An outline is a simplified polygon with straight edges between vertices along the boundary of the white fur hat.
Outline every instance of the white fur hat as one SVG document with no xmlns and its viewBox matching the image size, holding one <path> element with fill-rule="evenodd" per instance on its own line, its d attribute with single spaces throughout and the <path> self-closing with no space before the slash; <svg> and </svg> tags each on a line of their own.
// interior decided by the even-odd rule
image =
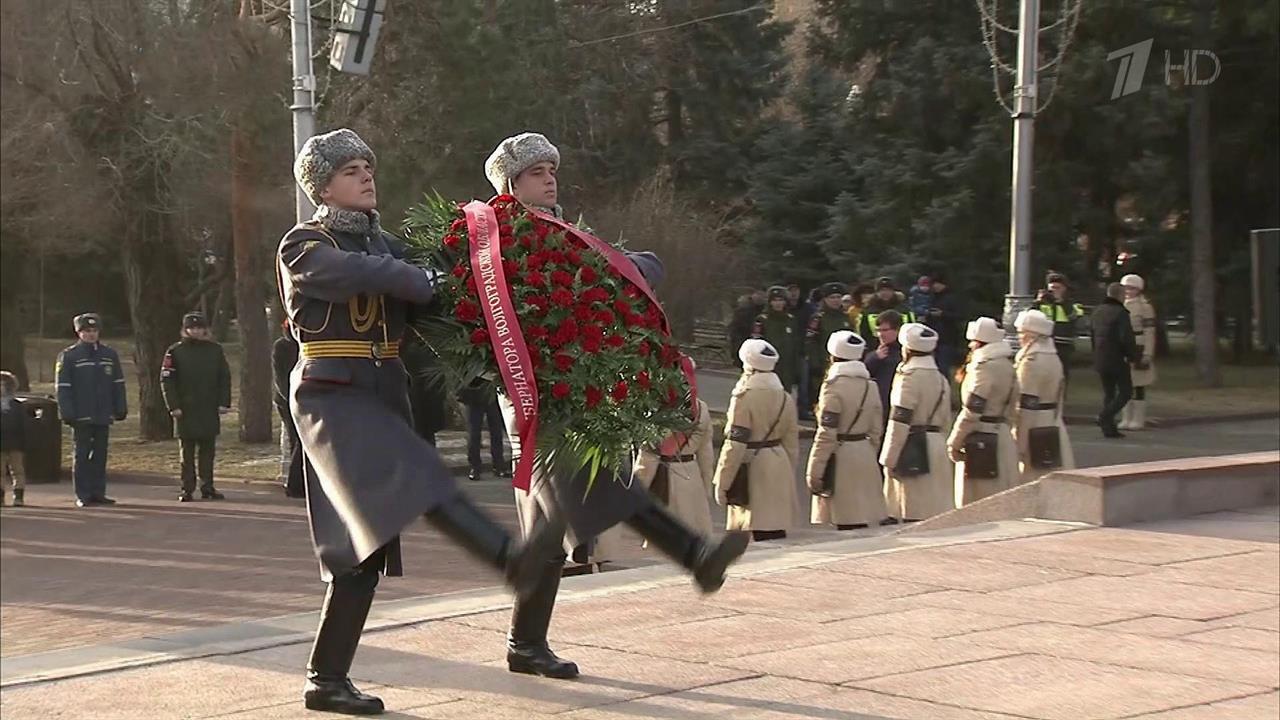
<svg viewBox="0 0 1280 720">
<path fill-rule="evenodd" d="M 988 317 L 980 317 L 967 324 L 966 339 L 987 344 L 998 342 L 1004 338 L 1004 331 L 995 319 Z"/>
<path fill-rule="evenodd" d="M 843 360 L 861 360 L 866 350 L 866 343 L 860 336 L 851 331 L 844 330 L 835 332 L 830 335 L 827 342 L 827 351 L 830 356 Z"/>
<path fill-rule="evenodd" d="M 939 339 L 936 331 L 920 323 L 907 323 L 900 329 L 899 338 L 903 347 L 914 352 L 930 353 L 935 350 Z"/>
<path fill-rule="evenodd" d="M 1120 282 L 1121 286 L 1134 288 L 1140 291 L 1143 291 L 1145 287 L 1145 282 L 1141 276 L 1134 274 L 1128 274 L 1123 276 Z"/>
<path fill-rule="evenodd" d="M 509 192 L 509 182 L 525 170 L 540 162 L 550 162 L 558 168 L 561 156 L 558 150 L 543 134 L 527 132 L 507 138 L 500 143 L 485 162 L 485 174 L 498 194 Z"/>
<path fill-rule="evenodd" d="M 1015 329 L 1021 332 L 1028 332 L 1046 336 L 1053 336 L 1054 324 L 1049 317 L 1039 310 L 1032 309 L 1024 311 L 1019 314 L 1015 322 Z"/>
<path fill-rule="evenodd" d="M 747 368 L 758 371 L 767 372 L 773 371 L 780 358 L 776 349 L 765 340 L 752 338 L 745 341 L 740 348 L 738 354 L 739 358 Z"/>
</svg>

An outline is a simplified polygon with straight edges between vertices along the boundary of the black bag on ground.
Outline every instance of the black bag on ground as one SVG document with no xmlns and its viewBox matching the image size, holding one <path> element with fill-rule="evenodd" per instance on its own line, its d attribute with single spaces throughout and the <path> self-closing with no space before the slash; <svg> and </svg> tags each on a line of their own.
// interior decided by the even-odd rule
<svg viewBox="0 0 1280 720">
<path fill-rule="evenodd" d="M 965 438 L 964 447 L 964 458 L 965 478 L 972 480 L 985 480 L 994 479 L 999 476 L 998 453 L 998 435 L 994 433 L 982 432 L 972 432 Z"/>
</svg>

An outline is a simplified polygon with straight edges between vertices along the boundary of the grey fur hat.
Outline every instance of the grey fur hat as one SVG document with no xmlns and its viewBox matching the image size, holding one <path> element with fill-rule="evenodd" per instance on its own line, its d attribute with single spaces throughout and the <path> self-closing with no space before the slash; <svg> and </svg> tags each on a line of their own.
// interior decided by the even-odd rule
<svg viewBox="0 0 1280 720">
<path fill-rule="evenodd" d="M 550 162 L 557 168 L 560 162 L 560 152 L 543 134 L 527 132 L 507 138 L 501 142 L 485 162 L 485 173 L 496 193 L 501 194 L 509 191 L 508 183 L 525 170 L 540 162 Z"/>
<path fill-rule="evenodd" d="M 296 181 L 317 206 L 323 204 L 320 195 L 338 169 L 352 160 L 363 158 L 376 167 L 376 156 L 368 145 L 351 129 L 342 128 L 328 133 L 313 136 L 305 142 L 295 161 L 294 172 Z"/>
</svg>

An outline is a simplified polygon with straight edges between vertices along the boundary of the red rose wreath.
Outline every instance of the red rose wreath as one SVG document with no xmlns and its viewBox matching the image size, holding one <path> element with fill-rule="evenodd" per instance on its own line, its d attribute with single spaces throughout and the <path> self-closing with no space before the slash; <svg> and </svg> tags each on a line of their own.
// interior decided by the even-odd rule
<svg viewBox="0 0 1280 720">
<path fill-rule="evenodd" d="M 588 464 L 593 472 L 621 467 L 636 445 L 655 444 L 672 432 L 690 428 L 694 389 L 690 364 L 673 343 L 665 315 L 638 270 L 624 254 L 595 237 L 555 217 L 524 206 L 507 194 L 485 203 L 474 201 L 462 207 L 435 196 L 410 210 L 406 228 L 411 261 L 446 272 L 437 290 L 438 311 L 416 321 L 411 330 L 439 356 L 439 379 L 453 390 L 481 378 L 495 382 L 515 405 L 523 458 L 516 469 L 515 486 L 527 488 L 533 463 L 574 472 Z"/>
</svg>

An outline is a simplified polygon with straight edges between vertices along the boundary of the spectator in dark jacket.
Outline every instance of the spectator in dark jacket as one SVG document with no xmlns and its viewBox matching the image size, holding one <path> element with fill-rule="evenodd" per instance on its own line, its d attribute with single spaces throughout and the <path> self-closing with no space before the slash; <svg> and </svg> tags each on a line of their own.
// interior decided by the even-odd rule
<svg viewBox="0 0 1280 720">
<path fill-rule="evenodd" d="M 13 506 L 20 507 L 24 505 L 24 474 L 23 453 L 24 449 L 23 430 L 23 410 L 16 398 L 18 383 L 16 376 L 7 371 L 0 371 L 0 482 L 10 481 L 13 489 Z M 0 504 L 3 504 L 4 489 L 0 485 Z"/>
<path fill-rule="evenodd" d="M 274 397 L 273 401 L 281 423 L 280 442 L 280 465 L 279 480 L 288 498 L 305 498 L 304 458 L 296 427 L 289 406 L 290 376 L 299 356 L 299 346 L 291 335 L 289 326 L 287 322 L 282 325 L 282 335 L 273 343 L 272 354 Z"/>
<path fill-rule="evenodd" d="M 864 362 L 871 376 L 876 382 L 884 412 L 883 416 L 886 427 L 889 419 L 889 399 L 893 380 L 896 370 L 902 359 L 902 349 L 898 339 L 898 334 L 902 324 L 902 316 L 895 310 L 887 310 L 878 314 L 876 330 L 878 341 L 875 351 L 867 354 Z"/>
<path fill-rule="evenodd" d="M 1106 300 L 1094 310 L 1091 319 L 1091 330 L 1095 368 L 1099 374 L 1104 394 L 1104 403 L 1098 419 L 1105 437 L 1112 438 L 1124 437 L 1118 430 L 1116 418 L 1130 399 L 1133 391 L 1130 373 L 1130 364 L 1141 357 L 1132 328 L 1131 320 L 1123 302 L 1125 296 L 1123 286 L 1114 282 L 1108 286 Z"/>
<path fill-rule="evenodd" d="M 961 323 L 963 318 L 958 299 L 949 287 L 943 274 L 936 272 L 932 276 L 932 302 L 923 322 L 938 333 L 939 339 L 935 355 L 935 360 L 939 369 L 946 377 L 950 378 L 958 360 L 962 357 Z"/>
<path fill-rule="evenodd" d="M 729 353 L 736 367 L 741 368 L 741 361 L 737 358 L 739 348 L 746 339 L 750 338 L 753 325 L 757 316 L 764 310 L 766 295 L 763 290 L 754 290 L 751 294 L 740 296 L 729 327 Z"/>
</svg>

